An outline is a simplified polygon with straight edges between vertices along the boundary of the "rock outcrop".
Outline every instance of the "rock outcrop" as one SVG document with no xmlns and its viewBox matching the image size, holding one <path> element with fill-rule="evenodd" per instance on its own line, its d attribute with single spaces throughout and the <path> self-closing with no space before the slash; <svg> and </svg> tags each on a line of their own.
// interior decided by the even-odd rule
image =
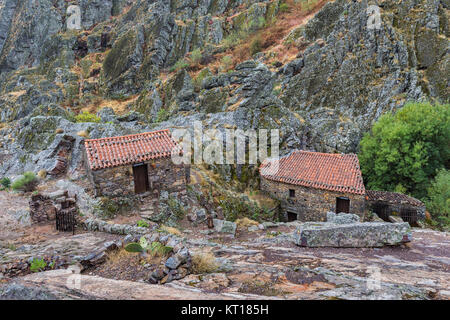
<svg viewBox="0 0 450 320">
<path fill-rule="evenodd" d="M 408 223 L 395 223 L 373 222 L 356 223 L 336 224 L 327 222 L 321 223 L 308 222 L 300 225 L 294 233 L 294 240 L 297 245 L 311 247 L 378 247 L 399 245 L 411 241 L 411 229 Z"/>
<path fill-rule="evenodd" d="M 362 136 L 382 114 L 399 109 L 406 101 L 430 99 L 448 103 L 449 45 L 449 6 L 445 1 L 433 0 L 379 1 L 367 0 L 360 1 L 340 0 L 326 3 L 308 23 L 294 26 L 281 44 L 294 47 L 298 53 L 285 63 L 274 61 L 274 52 L 262 50 L 247 61 L 241 61 L 234 66 L 217 60 L 227 57 L 228 44 L 236 46 L 232 40 L 239 36 L 245 38 L 277 20 L 281 1 L 220 0 L 216 1 L 161 0 L 79 1 L 81 16 L 81 30 L 66 29 L 68 1 L 33 1 L 1 0 L 0 5 L 0 123 L 8 123 L 0 127 L 0 174 L 16 175 L 28 170 L 39 170 L 75 176 L 81 160 L 79 132 L 88 132 L 90 137 L 95 138 L 139 132 L 166 127 L 191 127 L 194 121 L 202 121 L 205 128 L 280 129 L 282 155 L 295 148 L 329 152 L 355 152 Z M 100 123 L 76 123 L 73 110 L 96 109 L 99 104 L 110 109 L 104 100 L 121 104 L 121 109 L 130 113 L 117 117 L 105 112 Z M 228 180 L 236 176 L 243 181 L 256 174 L 254 168 L 224 166 L 216 169 Z M 377 5 L 380 12 L 380 25 L 374 29 L 367 25 L 371 17 L 368 7 Z M 201 52 L 197 66 L 190 66 L 195 49 Z"/>
</svg>

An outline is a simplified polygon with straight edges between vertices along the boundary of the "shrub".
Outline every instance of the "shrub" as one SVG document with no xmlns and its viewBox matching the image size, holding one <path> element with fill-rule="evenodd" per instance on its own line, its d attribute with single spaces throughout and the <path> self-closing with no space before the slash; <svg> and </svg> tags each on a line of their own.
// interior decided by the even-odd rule
<svg viewBox="0 0 450 320">
<path fill-rule="evenodd" d="M 198 91 L 201 89 L 201 85 L 203 80 L 210 75 L 211 75 L 209 68 L 206 68 L 202 69 L 194 80 L 194 86 L 197 91 Z"/>
<path fill-rule="evenodd" d="M 214 255 L 210 252 L 198 252 L 200 253 L 196 253 L 192 254 L 192 270 L 194 274 L 210 273 L 215 272 L 218 268 L 219 266 Z"/>
<path fill-rule="evenodd" d="M 202 54 L 200 48 L 198 48 L 193 51 L 192 52 L 190 57 L 191 57 L 192 62 L 197 63 L 195 64 L 200 63 L 201 59 L 202 61 Z"/>
<path fill-rule="evenodd" d="M 226 71 L 230 69 L 232 65 L 232 57 L 229 55 L 227 55 L 223 57 L 221 61 L 222 61 L 223 69 Z"/>
<path fill-rule="evenodd" d="M 34 258 L 31 263 L 30 268 L 30 269 L 32 272 L 36 272 L 43 271 L 47 265 L 47 263 L 43 260 L 45 259 L 40 259 Z"/>
<path fill-rule="evenodd" d="M 101 119 L 97 115 L 89 113 L 88 111 L 83 111 L 83 112 L 75 116 L 75 121 L 79 123 L 88 122 L 90 122 L 99 123 Z"/>
<path fill-rule="evenodd" d="M 149 227 L 149 223 L 144 220 L 140 220 L 137 222 L 137 226 L 139 227 L 143 227 L 147 228 Z"/>
<path fill-rule="evenodd" d="M 165 121 L 169 118 L 169 112 L 165 109 L 161 108 L 157 113 L 157 116 L 155 120 L 156 123 L 160 122 Z"/>
<path fill-rule="evenodd" d="M 178 219 L 183 219 L 186 213 L 185 209 L 184 208 L 181 204 L 176 198 L 170 197 L 167 202 L 168 205 L 170 210 L 177 218 Z"/>
<path fill-rule="evenodd" d="M 153 256 L 157 256 L 162 257 L 168 255 L 173 249 L 172 247 L 166 246 L 159 242 L 154 241 L 156 242 L 148 243 L 148 241 L 144 238 L 146 237 L 141 237 L 139 243 L 130 243 L 125 246 L 125 250 L 128 252 L 135 253 L 142 253 L 147 252 L 151 254 Z"/>
<path fill-rule="evenodd" d="M 18 191 L 30 192 L 34 190 L 36 186 L 38 181 L 36 175 L 32 172 L 25 172 L 24 174 L 13 182 L 11 186 L 13 190 Z"/>
<path fill-rule="evenodd" d="M 281 3 L 279 7 L 279 11 L 284 13 L 289 11 L 289 9 L 290 9 L 288 4 L 286 3 Z"/>
<path fill-rule="evenodd" d="M 369 188 L 388 191 L 401 190 L 420 199 L 425 199 L 430 182 L 439 170 L 447 165 L 450 160 L 450 148 L 447 147 L 450 140 L 450 104 L 444 105 L 425 103 L 408 103 L 394 115 L 389 113 L 381 116 L 373 126 L 371 131 L 364 136 L 360 143 L 359 159 L 366 184 Z"/>
<path fill-rule="evenodd" d="M 238 34 L 236 33 L 231 33 L 231 34 L 224 38 L 222 42 L 222 46 L 226 49 L 229 49 L 234 47 L 239 44 L 240 40 L 240 38 Z"/>
<path fill-rule="evenodd" d="M 255 37 L 257 38 L 253 39 L 250 45 L 250 51 L 251 55 L 253 55 L 261 51 L 262 49 L 262 42 L 260 38 L 261 37 Z"/>
<path fill-rule="evenodd" d="M 183 58 L 179 60 L 170 68 L 171 73 L 172 72 L 177 71 L 189 67 L 189 63 Z"/>
<path fill-rule="evenodd" d="M 450 228 L 450 171 L 443 169 L 437 174 L 428 191 L 428 198 L 426 204 L 428 211 L 430 211 L 432 218 L 437 222 L 439 226 L 446 228 Z"/>
<path fill-rule="evenodd" d="M 11 185 L 11 180 L 9 178 L 5 177 L 0 180 L 0 184 L 6 189 L 8 189 Z"/>
</svg>

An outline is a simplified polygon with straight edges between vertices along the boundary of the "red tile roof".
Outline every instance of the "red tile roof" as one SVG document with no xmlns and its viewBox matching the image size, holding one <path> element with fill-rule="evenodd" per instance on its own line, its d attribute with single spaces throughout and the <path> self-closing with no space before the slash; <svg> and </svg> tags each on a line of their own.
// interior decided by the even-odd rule
<svg viewBox="0 0 450 320">
<path fill-rule="evenodd" d="M 91 139 L 85 140 L 85 145 L 88 162 L 91 169 L 94 170 L 138 163 L 159 158 L 170 157 L 173 150 L 175 153 L 177 144 L 172 138 L 168 129 L 163 130 L 132 135 L 95 139 Z"/>
<path fill-rule="evenodd" d="M 280 158 L 278 161 L 279 167 L 277 172 L 263 172 L 263 169 L 267 169 L 271 167 L 270 162 L 266 160 L 261 164 L 260 169 L 261 176 L 269 180 L 308 187 L 339 192 L 343 192 L 364 195 L 365 189 L 360 169 L 358 157 L 354 154 L 330 154 L 297 150 L 285 157 Z"/>
</svg>

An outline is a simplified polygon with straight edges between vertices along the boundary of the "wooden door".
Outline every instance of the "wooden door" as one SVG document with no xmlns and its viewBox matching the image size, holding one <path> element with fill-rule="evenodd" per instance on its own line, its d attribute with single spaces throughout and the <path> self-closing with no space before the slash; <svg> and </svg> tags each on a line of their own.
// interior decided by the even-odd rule
<svg viewBox="0 0 450 320">
<path fill-rule="evenodd" d="M 135 192 L 136 194 L 145 193 L 145 192 L 150 190 L 149 185 L 147 164 L 142 164 L 138 165 L 134 165 L 133 168 L 133 172 L 135 188 Z"/>
<path fill-rule="evenodd" d="M 347 198 L 342 197 L 338 197 L 336 200 L 336 213 L 349 213 L 350 204 L 350 200 Z"/>
</svg>

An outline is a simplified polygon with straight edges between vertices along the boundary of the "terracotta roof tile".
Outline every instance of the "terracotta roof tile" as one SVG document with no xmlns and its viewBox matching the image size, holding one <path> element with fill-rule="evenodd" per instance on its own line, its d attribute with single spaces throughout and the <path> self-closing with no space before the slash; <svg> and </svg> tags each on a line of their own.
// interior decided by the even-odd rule
<svg viewBox="0 0 450 320">
<path fill-rule="evenodd" d="M 172 138 L 168 129 L 163 130 L 138 134 L 97 139 L 91 139 L 85 140 L 86 153 L 90 168 L 94 170 L 138 163 L 158 158 L 171 157 L 172 152 L 179 150 L 176 143 Z"/>
<path fill-rule="evenodd" d="M 264 178 L 275 181 L 319 189 L 357 194 L 361 195 L 365 194 L 365 189 L 360 169 L 358 157 L 354 154 L 331 154 L 305 151 L 297 150 L 289 155 L 278 160 L 279 167 L 277 172 L 271 173 L 263 172 L 263 170 L 271 167 L 270 161 L 264 161 L 260 167 L 260 173 Z"/>
</svg>

